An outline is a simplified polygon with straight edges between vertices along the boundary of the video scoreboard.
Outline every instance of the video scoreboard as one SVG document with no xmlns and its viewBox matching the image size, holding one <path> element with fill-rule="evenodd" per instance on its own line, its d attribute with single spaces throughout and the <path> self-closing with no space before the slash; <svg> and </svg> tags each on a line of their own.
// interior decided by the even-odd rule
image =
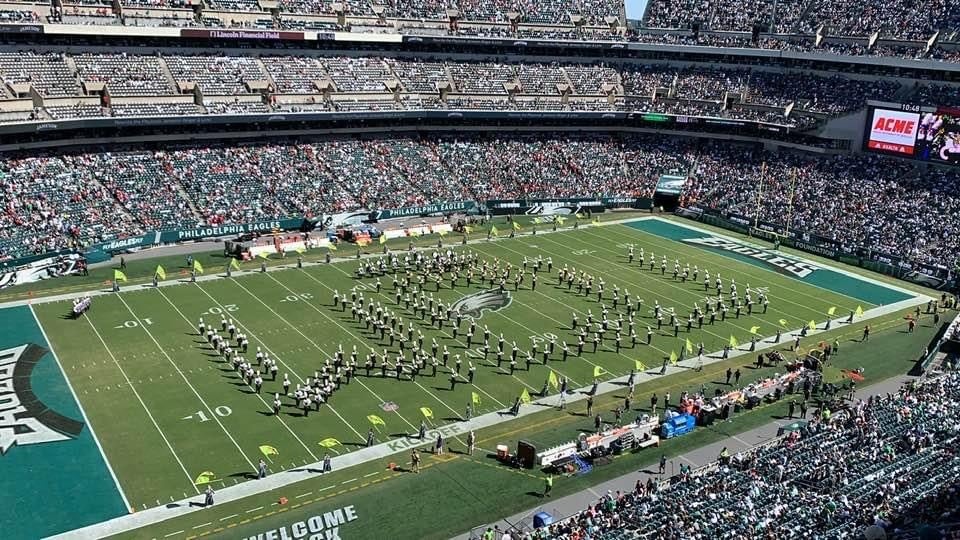
<svg viewBox="0 0 960 540">
<path fill-rule="evenodd" d="M 864 141 L 864 151 L 892 155 L 943 164 L 960 165 L 960 109 L 945 107 L 931 107 L 905 104 L 895 108 L 891 107 L 869 106 Z"/>
</svg>

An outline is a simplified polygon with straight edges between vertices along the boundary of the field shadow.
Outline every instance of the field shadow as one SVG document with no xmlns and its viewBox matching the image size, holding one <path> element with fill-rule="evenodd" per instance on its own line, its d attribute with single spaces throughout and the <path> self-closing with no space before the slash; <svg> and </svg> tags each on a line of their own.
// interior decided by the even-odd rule
<svg viewBox="0 0 960 540">
<path fill-rule="evenodd" d="M 524 494 L 526 495 L 540 499 L 544 499 L 544 494 L 540 492 L 534 491 L 528 491 Z"/>
</svg>

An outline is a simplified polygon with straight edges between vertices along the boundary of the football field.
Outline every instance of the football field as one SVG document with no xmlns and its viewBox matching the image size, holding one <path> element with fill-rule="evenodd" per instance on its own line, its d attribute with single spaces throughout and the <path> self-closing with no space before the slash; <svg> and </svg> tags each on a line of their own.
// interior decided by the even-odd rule
<svg viewBox="0 0 960 540">
<path fill-rule="evenodd" d="M 36 302 L 28 308 L 6 308 L 10 328 L 24 328 L 4 348 L 45 341 L 64 372 L 49 368 L 51 380 L 65 377 L 59 411 L 90 426 L 72 438 L 88 438 L 84 452 L 44 458 L 57 467 L 73 465 L 93 478 L 100 495 L 82 505 L 68 498 L 49 509 L 63 517 L 26 522 L 14 537 L 33 537 L 56 533 L 126 513 L 144 512 L 198 496 L 209 486 L 219 490 L 255 480 L 259 460 L 266 460 L 271 476 L 316 464 L 327 454 L 352 465 L 346 457 L 365 448 L 369 429 L 386 456 L 409 448 L 388 443 L 409 440 L 425 422 L 430 431 L 464 422 L 468 407 L 473 418 L 507 410 L 521 394 L 536 400 L 546 385 L 555 394 L 554 381 L 566 379 L 573 390 L 625 376 L 635 369 L 656 378 L 664 365 L 688 366 L 700 345 L 715 358 L 726 344 L 747 352 L 754 337 L 758 348 L 769 347 L 779 329 L 786 345 L 801 328 L 812 326 L 818 332 L 857 311 L 857 329 L 871 318 L 927 301 L 917 293 L 672 221 L 650 218 L 628 222 L 507 238 L 448 248 L 474 254 L 478 262 L 527 271 L 519 288 L 509 279 L 503 291 L 475 277 L 469 286 L 462 274 L 453 286 L 447 273 L 439 284 L 425 283 L 425 299 L 457 309 L 465 316 L 455 335 L 454 323 L 431 324 L 430 310 L 416 311 L 403 297 L 398 304 L 392 272 L 356 278 L 357 267 L 380 256 L 324 264 L 325 249 L 306 252 L 302 269 L 292 263 L 261 273 L 257 263 L 247 263 L 229 279 L 210 270 L 195 283 L 171 279 L 160 286 L 130 286 L 120 293 L 94 297 L 92 310 L 77 319 L 69 316 L 71 300 Z M 399 354 L 409 363 L 411 343 L 403 349 L 333 300 L 354 295 L 400 319 L 426 352 L 449 350 L 448 364 L 396 376 L 395 361 Z M 218 328 L 223 317 L 249 338 L 248 361 L 259 348 L 277 362 L 278 377 L 266 377 L 260 393 L 196 331 L 200 319 Z M 293 388 L 306 384 L 341 347 L 347 360 L 356 347 L 359 369 L 324 405 L 306 412 L 283 394 L 280 415 L 273 414 L 274 394 L 284 392 L 281 382 L 287 375 Z M 607 309 L 609 318 L 628 324 L 627 298 L 636 311 L 636 345 L 625 329 L 619 348 L 610 330 L 594 352 L 592 331 L 581 354 L 577 354 L 578 329 Z M 748 290 L 755 302 L 761 294 L 770 300 L 765 310 L 759 302 L 736 317 L 734 309 L 710 324 L 708 302 L 715 302 L 718 274 L 729 306 L 730 283 L 735 280 L 742 301 Z M 585 273 L 595 280 L 590 296 L 556 277 L 562 267 Z M 674 277 L 673 264 L 698 270 L 698 279 Z M 42 497 L 41 490 L 10 479 L 8 488 Z M 687 326 L 688 315 L 697 307 L 705 309 L 705 323 Z M 377 353 L 375 368 L 369 371 L 362 366 L 371 350 Z M 28 454 L 33 447 L 23 443 L 4 452 Z M 502 334 L 506 360 L 498 364 L 496 350 Z M 534 289 L 531 269 L 538 258 L 542 261 Z M 483 351 L 483 329 L 490 329 L 489 352 Z M 466 334 L 472 320 L 477 329 L 468 348 Z M 515 369 L 509 365 L 514 342 L 519 350 Z M 451 439 L 462 442 L 461 430 L 445 430 Z M 665 317 L 661 329 L 654 314 L 657 304 Z M 496 423 L 511 423 L 509 415 L 497 415 Z M 566 361 L 561 356 L 563 342 L 571 349 Z M 73 394 L 83 412 L 70 409 Z M 468 380 L 469 365 L 477 367 L 472 382 Z M 605 283 L 602 298 L 596 293 L 599 281 Z M 668 323 L 675 312 L 680 327 Z"/>
</svg>

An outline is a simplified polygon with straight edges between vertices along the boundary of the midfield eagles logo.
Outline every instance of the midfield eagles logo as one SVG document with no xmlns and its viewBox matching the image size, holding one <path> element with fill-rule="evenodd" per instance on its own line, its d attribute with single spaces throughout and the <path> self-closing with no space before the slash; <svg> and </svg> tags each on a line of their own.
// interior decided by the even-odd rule
<svg viewBox="0 0 960 540">
<path fill-rule="evenodd" d="M 4 454 L 14 445 L 27 445 L 70 440 L 77 437 L 84 427 L 83 423 L 64 416 L 51 409 L 34 394 L 31 384 L 31 376 L 35 367 L 48 351 L 44 348 L 34 344 L 26 344 L 20 346 L 0 351 L 0 455 Z"/>
<path fill-rule="evenodd" d="M 490 289 L 471 294 L 455 302 L 451 307 L 452 311 L 457 312 L 466 317 L 477 319 L 481 318 L 484 311 L 497 311 L 506 307 L 511 303 L 512 299 L 510 293 L 506 291 L 502 292 L 498 289 Z"/>
</svg>

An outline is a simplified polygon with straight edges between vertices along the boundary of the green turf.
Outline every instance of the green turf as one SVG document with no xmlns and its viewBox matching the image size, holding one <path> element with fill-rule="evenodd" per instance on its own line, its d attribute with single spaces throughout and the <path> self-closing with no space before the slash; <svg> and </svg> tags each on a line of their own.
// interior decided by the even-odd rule
<svg viewBox="0 0 960 540">
<path fill-rule="evenodd" d="M 184 530 L 170 537 L 180 538 L 210 535 L 215 538 L 235 538 L 252 536 L 352 504 L 359 519 L 340 527 L 343 537 L 446 538 L 507 515 L 541 505 L 549 511 L 551 506 L 536 495 L 542 488 L 542 476 L 535 471 L 519 471 L 503 467 L 481 452 L 472 457 L 463 455 L 461 446 L 452 446 L 453 453 L 442 461 L 432 457 L 425 458 L 426 469 L 419 475 L 387 471 L 383 462 L 372 463 L 295 484 L 279 490 L 205 510 L 152 527 L 117 536 L 121 538 L 155 538 Z M 907 371 L 918 353 L 936 331 L 924 322 L 915 334 L 905 334 L 901 319 L 893 315 L 876 321 L 878 329 L 868 344 L 853 343 L 855 332 L 843 327 L 825 336 L 842 338 L 841 351 L 826 373 L 828 381 L 839 381 L 840 368 L 866 367 L 867 385 Z M 732 421 L 698 429 L 688 436 L 664 441 L 659 449 L 649 449 L 618 457 L 611 464 L 596 468 L 590 475 L 555 479 L 555 498 L 590 487 L 588 486 L 653 465 L 663 453 L 671 457 L 765 424 L 786 413 L 786 400 L 737 415 Z M 582 416 L 582 410 L 565 411 L 550 410 L 478 432 L 479 446 L 489 449 L 500 443 L 515 448 L 518 439 L 533 440 L 545 446 L 573 439 L 580 429 L 592 429 L 592 420 Z M 700 384 L 714 385 L 728 365 L 742 368 L 750 379 L 769 375 L 773 369 L 752 370 L 740 360 L 732 360 L 698 372 L 689 371 L 665 381 L 652 381 L 637 386 L 637 395 L 699 389 Z M 622 400 L 622 391 L 599 398 L 596 409 L 609 409 Z M 436 509 L 431 518 L 423 518 L 423 508 Z M 284 506 L 276 504 L 281 496 L 292 501 Z"/>
<path fill-rule="evenodd" d="M 333 265 L 313 265 L 281 272 L 236 274 L 234 278 L 97 297 L 90 313 L 80 320 L 66 320 L 69 302 L 36 304 L 35 308 L 134 508 L 142 510 L 198 493 L 193 481 L 203 472 L 214 472 L 216 487 L 244 481 L 260 456 L 259 445 L 278 447 L 281 455 L 270 466 L 276 472 L 318 460 L 324 452 L 317 442 L 331 436 L 345 443 L 338 452 L 352 451 L 370 426 L 365 416 L 377 413 L 387 421 L 380 440 L 414 433 L 421 420 L 419 407 L 432 407 L 437 425 L 457 420 L 476 390 L 484 401 L 475 414 L 504 408 L 524 389 L 539 391 L 550 371 L 541 365 L 511 373 L 495 366 L 494 355 L 485 360 L 448 334 L 417 322 L 428 343 L 433 338 L 481 365 L 474 387 L 462 383 L 451 391 L 445 375 L 419 377 L 416 382 L 362 376 L 336 394 L 330 406 L 303 418 L 289 407 L 278 417 L 268 415 L 270 398 L 257 396 L 194 335 L 199 316 L 217 324 L 220 311 L 235 319 L 254 347 L 261 345 L 280 361 L 280 374 L 289 373 L 292 381 L 307 378 L 341 343 L 347 352 L 356 344 L 363 356 L 371 345 L 379 351 L 386 345 L 371 336 L 346 313 L 331 308 L 333 292 L 367 287 L 366 295 L 396 309 L 407 321 L 411 314 L 395 307 L 388 277 L 383 295 L 369 290 L 373 280 L 355 281 L 350 274 L 357 263 L 345 262 Z M 873 306 L 749 264 L 641 233 L 623 225 L 530 236 L 467 247 L 485 257 L 520 265 L 524 257 L 553 257 L 554 275 L 541 274 L 537 290 L 529 290 L 529 278 L 506 309 L 486 313 L 479 322 L 527 351 L 533 338 L 556 335 L 559 340 L 576 341 L 569 329 L 572 312 L 601 311 L 597 301 L 556 286 L 555 270 L 567 264 L 605 279 L 608 298 L 615 283 L 651 305 L 675 306 L 681 318 L 705 296 L 701 283 L 684 283 L 626 262 L 626 243 L 704 267 L 754 287 L 769 287 L 770 312 L 733 319 L 674 337 L 666 325 L 650 347 L 642 345 L 616 353 L 608 341 L 601 351 L 560 363 L 558 354 L 549 367 L 581 385 L 589 384 L 598 365 L 604 379 L 628 373 L 638 359 L 653 368 L 674 352 L 682 352 L 686 339 L 704 343 L 707 350 L 718 350 L 733 335 L 747 343 L 752 325 L 768 336 L 784 318 L 795 329 L 812 319 L 822 322 L 829 307 L 837 306 L 841 314 L 861 303 L 865 310 Z M 504 430 L 523 428 L 523 435 L 545 444 L 569 438 L 568 431 L 538 430 L 522 420 L 504 425 Z M 487 509 L 450 509 L 459 525 L 504 509 L 498 504 Z M 476 284 L 469 290 L 462 281 L 456 289 L 445 288 L 433 295 L 452 301 L 481 288 Z M 685 374 L 650 383 L 652 388 L 691 383 Z M 652 316 L 644 311 L 636 329 L 643 336 Z M 280 390 L 279 382 L 266 382 L 265 394 Z M 397 411 L 384 412 L 383 402 L 397 403 Z M 321 250 L 306 255 L 308 261 L 323 258 Z M 458 464 L 437 465 L 438 471 Z M 152 270 L 157 261 L 142 263 Z M 701 375 L 714 375 L 712 366 Z"/>
</svg>

